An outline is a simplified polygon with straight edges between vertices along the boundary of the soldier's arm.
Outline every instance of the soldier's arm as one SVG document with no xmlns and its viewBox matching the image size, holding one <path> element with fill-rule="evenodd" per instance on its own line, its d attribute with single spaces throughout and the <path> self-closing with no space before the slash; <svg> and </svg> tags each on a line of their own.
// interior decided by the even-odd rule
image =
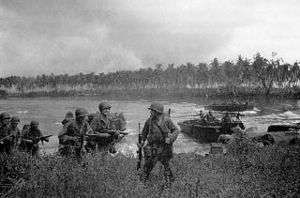
<svg viewBox="0 0 300 198">
<path fill-rule="evenodd" d="M 78 138 L 71 136 L 68 135 L 68 130 L 71 130 L 72 124 L 68 124 L 67 126 L 64 126 L 58 137 L 60 137 L 58 138 L 64 141 L 67 140 L 75 140 Z"/>
<path fill-rule="evenodd" d="M 167 121 L 167 126 L 170 131 L 170 133 L 168 137 L 169 137 L 171 142 L 173 142 L 177 139 L 179 132 L 178 128 L 177 128 L 173 122 L 169 119 Z"/>
</svg>

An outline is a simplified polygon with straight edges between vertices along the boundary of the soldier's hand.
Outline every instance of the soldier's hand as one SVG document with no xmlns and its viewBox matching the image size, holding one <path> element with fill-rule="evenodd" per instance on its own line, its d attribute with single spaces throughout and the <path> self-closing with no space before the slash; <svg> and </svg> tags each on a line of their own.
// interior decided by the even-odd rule
<svg viewBox="0 0 300 198">
<path fill-rule="evenodd" d="M 170 144 L 171 142 L 171 140 L 168 136 L 165 141 L 166 144 Z"/>
<path fill-rule="evenodd" d="M 2 141 L 0 141 L 0 144 L 4 144 L 4 142 Z"/>
</svg>

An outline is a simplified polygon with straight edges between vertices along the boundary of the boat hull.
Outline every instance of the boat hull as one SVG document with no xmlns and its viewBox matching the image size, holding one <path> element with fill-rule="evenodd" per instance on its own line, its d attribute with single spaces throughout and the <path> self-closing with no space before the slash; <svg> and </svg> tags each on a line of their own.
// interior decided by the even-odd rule
<svg viewBox="0 0 300 198">
<path fill-rule="evenodd" d="M 226 125 L 222 125 L 221 123 L 205 124 L 197 123 L 197 121 L 190 120 L 190 121 L 179 122 L 178 124 L 181 128 L 181 132 L 193 138 L 197 141 L 201 143 L 208 143 L 217 142 L 218 139 L 220 135 L 225 134 L 232 134 L 233 131 L 231 130 L 232 128 L 238 126 L 236 125 L 241 125 L 241 128 L 245 128 L 241 122 L 230 123 Z"/>
</svg>

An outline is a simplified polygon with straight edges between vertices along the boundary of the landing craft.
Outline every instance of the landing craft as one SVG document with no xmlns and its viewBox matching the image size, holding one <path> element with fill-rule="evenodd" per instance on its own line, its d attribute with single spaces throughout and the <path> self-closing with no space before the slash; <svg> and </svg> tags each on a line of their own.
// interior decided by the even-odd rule
<svg viewBox="0 0 300 198">
<path fill-rule="evenodd" d="M 229 122 L 223 122 L 220 120 L 216 118 L 213 122 L 209 122 L 206 120 L 202 118 L 198 118 L 196 119 L 188 120 L 181 122 L 177 122 L 181 129 L 181 132 L 190 136 L 198 141 L 198 142 L 203 143 L 208 143 L 217 142 L 218 139 L 220 135 L 225 134 L 232 134 L 233 132 L 233 128 L 238 126 L 242 129 L 246 129 L 243 123 L 240 119 L 232 120 Z M 238 112 L 237 115 L 241 115 Z"/>
<path fill-rule="evenodd" d="M 271 125 L 269 126 L 266 134 L 254 137 L 253 139 L 257 141 L 257 142 L 261 142 L 265 145 L 276 144 L 293 144 L 298 141 L 300 140 L 300 131 L 299 133 L 300 125 L 298 124 L 295 124 L 291 125 Z"/>
</svg>

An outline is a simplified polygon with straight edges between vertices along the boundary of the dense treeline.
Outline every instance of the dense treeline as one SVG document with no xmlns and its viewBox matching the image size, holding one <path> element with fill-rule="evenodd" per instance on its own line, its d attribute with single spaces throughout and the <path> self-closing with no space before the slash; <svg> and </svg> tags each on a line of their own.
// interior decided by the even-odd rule
<svg viewBox="0 0 300 198">
<path fill-rule="evenodd" d="M 101 73 L 97 74 L 93 73 L 85 74 L 81 73 L 74 75 L 62 74 L 64 75 L 39 75 L 35 77 L 26 77 L 12 76 L 5 78 L 0 78 L 0 87 L 6 90 L 10 93 L 20 93 L 44 91 L 58 91 L 62 90 L 67 91 L 98 90 L 136 90 L 159 89 L 171 89 L 175 90 L 188 88 L 199 89 L 222 89 L 235 95 L 237 94 L 238 90 L 244 89 L 248 91 L 254 90 L 259 93 L 269 95 L 274 88 L 295 92 L 299 85 L 300 73 L 299 63 L 295 62 L 294 64 L 284 63 L 282 60 L 276 59 L 269 60 L 257 53 L 252 60 L 239 56 L 236 62 L 227 61 L 220 63 L 216 57 L 211 63 L 200 63 L 196 65 L 191 63 L 184 64 L 179 66 L 173 64 L 165 65 L 158 64 L 153 68 L 143 68 L 133 71 L 118 71 L 105 74 Z"/>
</svg>

